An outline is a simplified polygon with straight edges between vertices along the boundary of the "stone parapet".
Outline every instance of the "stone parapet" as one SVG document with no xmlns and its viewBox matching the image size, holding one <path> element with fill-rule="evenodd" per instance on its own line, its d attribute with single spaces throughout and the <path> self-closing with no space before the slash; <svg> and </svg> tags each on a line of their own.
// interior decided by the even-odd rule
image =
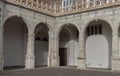
<svg viewBox="0 0 120 76">
<path fill-rule="evenodd" d="M 52 5 L 50 5 L 46 3 L 41 2 L 41 3 L 37 0 L 36 1 L 32 0 L 6 0 L 7 2 L 18 5 L 22 6 L 26 8 L 27 8 L 40 12 L 50 15 L 55 16 L 60 16 L 70 14 L 81 12 L 94 10 L 104 8 L 113 6 L 120 5 L 120 1 L 118 0 L 110 0 L 106 1 L 108 0 L 103 1 L 97 0 L 92 0 L 94 1 L 89 0 L 85 1 L 87 0 L 81 0 L 81 2 L 76 2 L 72 5 L 67 5 L 69 6 L 62 7 L 62 5 L 58 6 L 56 3 Z"/>
</svg>

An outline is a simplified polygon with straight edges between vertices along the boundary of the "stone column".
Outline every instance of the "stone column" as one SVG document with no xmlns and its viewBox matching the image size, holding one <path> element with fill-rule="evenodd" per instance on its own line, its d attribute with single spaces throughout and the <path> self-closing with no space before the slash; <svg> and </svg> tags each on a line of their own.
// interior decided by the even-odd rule
<svg viewBox="0 0 120 76">
<path fill-rule="evenodd" d="M 118 33 L 113 33 L 112 36 L 113 34 L 112 43 L 112 70 L 120 70 L 120 61 L 119 48 L 119 42 Z"/>
<path fill-rule="evenodd" d="M 35 60 L 34 51 L 34 33 L 29 33 L 28 36 L 27 51 L 25 64 L 25 68 L 28 69 L 34 68 L 35 64 Z"/>
<path fill-rule="evenodd" d="M 53 48 L 52 52 L 53 50 L 52 55 L 52 66 L 55 67 L 59 67 L 59 37 L 56 33 L 55 36 L 53 38 Z"/>
<path fill-rule="evenodd" d="M 3 63 L 4 63 L 3 54 L 3 29 L 1 29 L 0 34 L 0 71 L 2 71 L 4 66 Z"/>
<path fill-rule="evenodd" d="M 53 57 L 52 59 L 53 53 L 53 35 L 50 31 L 49 34 L 49 47 L 48 60 L 48 67 L 52 67 L 52 61 Z"/>
<path fill-rule="evenodd" d="M 84 42 L 85 44 L 84 39 L 84 35 L 80 34 L 79 37 L 79 44 L 78 51 L 77 60 L 78 68 L 81 69 L 86 69 L 85 60 L 85 49 Z"/>
<path fill-rule="evenodd" d="M 59 51 L 58 53 L 59 49 L 59 39 L 57 35 L 56 37 L 53 33 L 49 32 L 49 49 L 48 62 L 48 67 L 58 67 L 59 65 Z"/>
<path fill-rule="evenodd" d="M 4 33 L 3 24 L 3 13 L 4 15 L 3 10 L 4 3 L 0 1 L 0 9 L 1 7 L 0 16 L 1 14 L 0 19 L 0 71 L 2 71 L 4 66 L 4 62 L 3 53 L 3 31 Z"/>
</svg>

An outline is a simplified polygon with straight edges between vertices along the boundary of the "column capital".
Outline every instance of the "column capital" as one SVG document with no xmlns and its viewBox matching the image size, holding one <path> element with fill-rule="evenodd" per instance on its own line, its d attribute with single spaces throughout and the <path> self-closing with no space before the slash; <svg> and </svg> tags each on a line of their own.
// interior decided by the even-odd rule
<svg viewBox="0 0 120 76">
<path fill-rule="evenodd" d="M 49 36 L 49 38 L 52 38 L 50 39 L 54 38 L 54 34 L 52 32 L 48 32 Z"/>
<path fill-rule="evenodd" d="M 35 58 L 35 55 L 33 54 L 28 54 L 27 53 L 26 58 L 33 59 Z"/>
<path fill-rule="evenodd" d="M 118 36 L 120 34 L 118 33 L 114 33 L 113 31 L 112 35 L 114 36 Z"/>
<path fill-rule="evenodd" d="M 83 33 L 80 33 L 79 36 L 80 39 L 82 37 L 83 39 L 84 35 Z"/>
<path fill-rule="evenodd" d="M 26 55 L 25 68 L 28 69 L 34 68 L 35 60 L 35 56 L 33 55 Z"/>
<path fill-rule="evenodd" d="M 59 40 L 59 37 L 56 37 L 52 36 L 48 38 L 55 40 Z"/>
<path fill-rule="evenodd" d="M 33 33 L 28 33 L 28 36 L 33 36 L 34 38 L 35 34 Z"/>
</svg>

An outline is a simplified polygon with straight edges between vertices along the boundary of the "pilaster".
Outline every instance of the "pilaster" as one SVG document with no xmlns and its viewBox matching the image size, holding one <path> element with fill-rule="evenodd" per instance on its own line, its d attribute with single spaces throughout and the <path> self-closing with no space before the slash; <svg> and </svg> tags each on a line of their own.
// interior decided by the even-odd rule
<svg viewBox="0 0 120 76">
<path fill-rule="evenodd" d="M 113 34 L 112 43 L 112 70 L 120 70 L 120 59 L 119 52 L 119 48 L 118 41 L 119 43 L 118 37 L 118 33 L 113 33 L 112 36 Z"/>
<path fill-rule="evenodd" d="M 84 35 L 80 34 L 79 37 L 79 46 L 77 58 L 78 68 L 82 69 L 86 69 L 85 60 L 85 52 L 84 39 Z"/>
<path fill-rule="evenodd" d="M 27 50 L 26 59 L 25 64 L 25 68 L 28 69 L 34 68 L 35 62 L 34 49 L 34 34 L 33 33 L 29 33 L 28 36 Z"/>
<path fill-rule="evenodd" d="M 54 38 L 53 40 L 53 35 L 50 31 L 49 33 L 49 48 L 48 61 L 48 67 L 52 67 L 53 55 L 53 45 L 54 47 L 53 42 Z"/>
<path fill-rule="evenodd" d="M 56 33 L 55 36 L 51 39 L 53 39 L 53 48 L 52 53 L 53 51 L 52 56 L 52 66 L 54 67 L 58 67 L 59 65 L 59 37 Z"/>
</svg>

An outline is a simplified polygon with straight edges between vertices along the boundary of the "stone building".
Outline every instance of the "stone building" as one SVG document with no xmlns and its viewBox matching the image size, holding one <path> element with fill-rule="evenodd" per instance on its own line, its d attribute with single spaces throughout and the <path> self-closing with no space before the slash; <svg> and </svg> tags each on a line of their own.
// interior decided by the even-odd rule
<svg viewBox="0 0 120 76">
<path fill-rule="evenodd" d="M 70 67 L 75 67 L 79 69 L 88 69 L 94 68 L 98 69 L 115 70 L 120 70 L 120 5 L 120 0 L 81 0 L 78 2 L 68 3 L 68 5 L 63 5 L 64 4 L 64 0 L 63 1 L 62 5 L 58 5 L 49 3 L 51 4 L 46 4 L 37 0 L 0 0 L 0 70 L 4 70 L 10 68 L 10 69 L 15 68 L 22 68 L 29 69 L 41 67 L 59 67 L 63 66 Z"/>
</svg>

